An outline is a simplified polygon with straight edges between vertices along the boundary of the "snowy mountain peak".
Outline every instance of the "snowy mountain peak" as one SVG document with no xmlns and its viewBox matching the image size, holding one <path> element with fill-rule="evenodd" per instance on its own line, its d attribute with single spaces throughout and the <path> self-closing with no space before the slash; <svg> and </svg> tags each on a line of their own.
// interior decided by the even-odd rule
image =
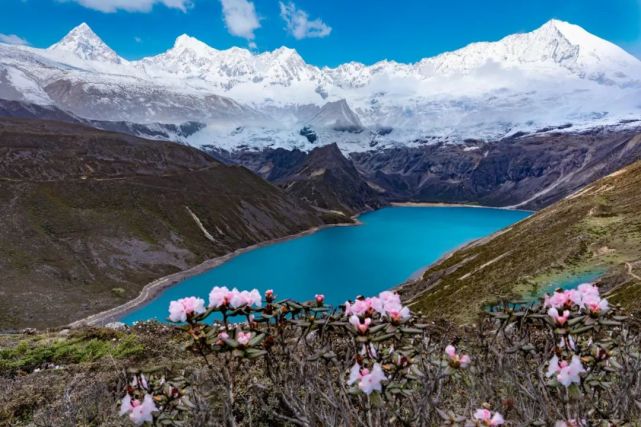
<svg viewBox="0 0 641 427">
<path fill-rule="evenodd" d="M 585 78 L 599 81 L 605 84 L 613 84 L 626 85 L 630 78 L 638 79 L 641 69 L 641 62 L 636 58 L 616 45 L 594 35 L 577 25 L 555 19 L 548 22 L 529 35 L 553 41 L 547 45 L 549 49 L 554 49 L 554 56 L 557 63 Z"/>
<path fill-rule="evenodd" d="M 188 49 L 197 52 L 204 54 L 209 54 L 218 51 L 205 43 L 193 37 L 186 34 L 181 34 L 175 41 L 173 49 L 180 50 Z"/>
<path fill-rule="evenodd" d="M 300 56 L 296 49 L 291 48 L 284 46 L 282 46 L 278 48 L 271 52 L 273 56 L 292 57 L 300 57 Z"/>
<path fill-rule="evenodd" d="M 64 38 L 57 43 L 49 47 L 48 51 L 65 54 L 72 54 L 83 60 L 106 62 L 117 64 L 124 62 L 110 47 L 105 44 L 102 40 L 86 23 L 82 23 L 69 32 Z"/>
<path fill-rule="evenodd" d="M 574 45 L 590 45 L 599 42 L 601 39 L 593 35 L 578 25 L 572 24 L 568 22 L 555 19 L 551 19 L 539 28 L 533 31 L 533 33 L 549 33 L 551 32 L 561 36 Z"/>
<path fill-rule="evenodd" d="M 309 120 L 308 125 L 317 128 L 332 129 L 338 131 L 345 131 L 357 133 L 363 131 L 363 125 L 359 117 L 351 109 L 345 99 L 326 103 L 314 117 Z"/>
<path fill-rule="evenodd" d="M 641 118 L 641 62 L 615 45 L 569 23 L 553 19 L 530 32 L 509 35 L 497 41 L 477 43 L 410 64 L 384 60 L 371 65 L 353 62 L 331 68 L 308 65 L 296 50 L 285 47 L 260 53 L 237 47 L 218 50 L 189 35 L 181 35 L 167 52 L 130 62 L 118 57 L 85 23 L 75 28 L 63 39 L 48 49 L 0 45 L 0 98 L 4 93 L 15 99 L 56 106 L 90 119 L 177 123 L 190 119 L 211 125 L 192 140 L 199 144 L 223 143 L 232 151 L 236 145 L 304 148 L 328 140 L 357 151 L 400 144 L 421 144 L 433 141 L 457 141 L 469 138 L 488 140 L 560 126 L 573 129 Z"/>
</svg>

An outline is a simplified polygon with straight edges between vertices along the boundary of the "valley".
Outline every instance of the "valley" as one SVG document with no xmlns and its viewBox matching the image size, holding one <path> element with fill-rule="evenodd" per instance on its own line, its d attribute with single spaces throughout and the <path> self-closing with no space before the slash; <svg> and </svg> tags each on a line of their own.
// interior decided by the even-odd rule
<svg viewBox="0 0 641 427">
<path fill-rule="evenodd" d="M 437 426 L 636 426 L 641 418 L 641 77 L 639 2 L 408 2 L 236 0 L 202 2 L 193 0 L 7 0 L 0 12 L 0 388 L 0 425 L 23 426 Z"/>
<path fill-rule="evenodd" d="M 508 36 L 496 42 L 478 43 L 409 65 L 388 61 L 368 66 L 352 63 L 326 69 L 308 65 L 294 49 L 282 48 L 258 54 L 242 49 L 217 50 L 188 35 L 179 36 L 171 49 L 159 55 L 130 62 L 119 56 L 85 23 L 47 49 L 0 44 L 0 116 L 4 117 L 0 137 L 4 240 L 2 268 L 13 288 L 2 290 L 7 311 L 5 327 L 61 324 L 109 309 L 135 297 L 145 283 L 248 246 L 294 234 L 326 224 L 350 223 L 353 216 L 400 202 L 466 204 L 538 210 L 554 204 L 592 182 L 641 159 L 639 108 L 629 101 L 641 93 L 641 62 L 616 46 L 568 22 L 552 20 L 532 32 Z M 15 301 L 45 294 L 38 317 L 13 305 Z M 410 82 L 413 90 L 398 92 L 397 85 Z M 474 82 L 475 90 L 467 92 L 462 80 Z M 66 301 L 74 310 L 59 311 Z M 608 96 L 606 111 L 599 99 Z M 377 90 L 383 79 L 388 90 Z"/>
</svg>

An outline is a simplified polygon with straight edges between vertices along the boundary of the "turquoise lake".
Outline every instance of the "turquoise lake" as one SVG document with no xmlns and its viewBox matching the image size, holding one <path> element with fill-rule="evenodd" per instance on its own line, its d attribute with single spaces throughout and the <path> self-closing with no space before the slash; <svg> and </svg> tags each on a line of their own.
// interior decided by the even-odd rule
<svg viewBox="0 0 641 427">
<path fill-rule="evenodd" d="M 528 216 L 532 212 L 486 208 L 460 207 L 390 207 L 362 215 L 359 219 L 363 224 L 358 226 L 327 228 L 313 234 L 259 248 L 242 254 L 211 270 L 189 278 L 166 290 L 149 303 L 124 317 L 122 321 L 129 324 L 141 320 L 166 320 L 170 301 L 187 296 L 198 296 L 208 300 L 209 291 L 216 285 L 250 290 L 256 288 L 262 292 L 272 288 L 279 298 L 303 300 L 313 299 L 316 293 L 324 294 L 328 303 L 339 304 L 358 295 L 372 295 L 400 284 L 448 252 L 469 241 L 489 235 Z"/>
</svg>

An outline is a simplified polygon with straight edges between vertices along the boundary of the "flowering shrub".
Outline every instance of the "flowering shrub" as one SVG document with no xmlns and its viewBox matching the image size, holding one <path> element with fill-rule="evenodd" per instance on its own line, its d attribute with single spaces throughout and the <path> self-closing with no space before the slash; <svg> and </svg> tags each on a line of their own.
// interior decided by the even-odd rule
<svg viewBox="0 0 641 427">
<path fill-rule="evenodd" d="M 471 362 L 471 357 L 465 354 L 460 355 L 456 353 L 456 348 L 452 345 L 448 345 L 445 349 L 445 353 L 448 358 L 450 366 L 454 368 L 466 368 Z"/>
<path fill-rule="evenodd" d="M 271 289 L 262 296 L 257 290 L 243 291 L 214 286 L 206 308 L 203 299 L 192 297 L 171 302 L 168 316 L 188 338 L 184 348 L 202 361 L 211 390 L 216 390 L 218 422 L 234 425 L 259 417 L 269 424 L 320 425 L 423 425 L 490 426 L 523 424 L 580 426 L 603 421 L 621 423 L 635 410 L 634 399 L 641 400 L 641 361 L 638 356 L 639 334 L 632 334 L 629 318 L 620 316 L 594 285 L 584 284 L 574 290 L 560 291 L 545 296 L 540 304 L 522 305 L 506 304 L 483 314 L 476 331 L 455 329 L 450 325 L 421 323 L 395 293 L 386 291 L 374 297 L 359 297 L 335 308 L 326 304 L 324 295 L 317 294 L 309 301 L 278 300 Z M 182 419 L 195 410 L 189 399 L 205 404 L 191 386 L 167 389 L 167 382 L 138 375 L 121 402 L 121 413 L 137 423 Z"/>
<path fill-rule="evenodd" d="M 135 371 L 132 380 L 127 386 L 126 392 L 121 401 L 119 415 L 128 417 L 135 426 L 154 422 L 154 419 L 160 423 L 173 422 L 179 422 L 193 406 L 187 395 L 188 387 L 180 382 L 169 382 L 163 377 L 158 378 L 153 375 L 148 378 L 142 373 Z"/>
<path fill-rule="evenodd" d="M 489 409 L 477 409 L 474 414 L 474 419 L 480 424 L 484 426 L 496 426 L 501 425 L 505 422 L 503 417 L 500 413 L 496 412 L 492 413 Z"/>
</svg>

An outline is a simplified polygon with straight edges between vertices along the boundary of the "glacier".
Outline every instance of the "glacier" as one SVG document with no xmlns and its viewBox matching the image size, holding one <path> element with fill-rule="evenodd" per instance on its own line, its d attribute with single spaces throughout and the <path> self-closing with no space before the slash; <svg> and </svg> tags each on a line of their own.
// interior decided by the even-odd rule
<svg viewBox="0 0 641 427">
<path fill-rule="evenodd" d="M 637 123 L 641 115 L 641 61 L 614 44 L 593 35 L 576 25 L 553 19 L 531 32 L 511 35 L 495 42 L 480 42 L 410 64 L 386 60 L 370 65 L 354 62 L 332 68 L 310 65 L 293 49 L 282 47 L 273 51 L 258 53 L 236 47 L 220 51 L 188 35 L 179 36 L 169 51 L 131 62 L 121 57 L 84 23 L 47 49 L 0 44 L 0 98 L 55 106 L 85 119 L 174 124 L 197 121 L 207 125 L 187 140 L 196 146 L 216 146 L 227 150 L 277 148 L 309 150 L 317 146 L 336 142 L 344 152 L 357 152 L 398 145 L 409 146 L 440 142 L 455 143 L 467 140 L 494 140 L 526 133 L 553 131 L 574 131 L 601 126 L 624 126 Z"/>
</svg>

